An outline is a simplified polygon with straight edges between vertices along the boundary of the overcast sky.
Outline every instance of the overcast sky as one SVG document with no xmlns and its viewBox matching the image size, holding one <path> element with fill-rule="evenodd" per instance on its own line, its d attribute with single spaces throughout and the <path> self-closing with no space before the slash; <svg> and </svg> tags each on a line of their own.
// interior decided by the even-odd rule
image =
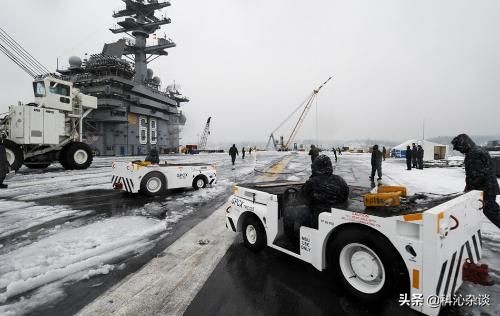
<svg viewBox="0 0 500 316">
<path fill-rule="evenodd" d="M 321 92 L 297 138 L 328 140 L 366 138 L 396 140 L 421 137 L 424 119 L 426 137 L 462 133 L 500 135 L 500 35 L 500 0 L 377 0 L 308 0 L 227 0 L 207 1 L 183 0 L 173 2 L 165 11 L 173 23 L 163 27 L 159 34 L 166 33 L 178 46 L 169 50 L 169 55 L 150 64 L 165 86 L 174 80 L 182 85 L 183 92 L 192 100 L 181 108 L 187 117 L 182 143 L 194 142 L 202 131 L 207 117 L 212 116 L 213 127 L 209 142 L 244 141 L 266 141 L 270 133 L 316 87 L 330 76 L 335 76 Z M 67 65 L 68 56 L 100 52 L 103 44 L 120 38 L 107 30 L 117 22 L 111 17 L 113 10 L 125 7 L 120 0 L 3 0 L 0 15 L 1 26 L 48 68 L 55 69 L 57 56 L 60 64 Z M 1 83 L 0 112 L 5 112 L 9 104 L 32 101 L 31 78 L 4 56 L 0 54 Z M 276 134 L 290 135 L 291 124 Z"/>
</svg>

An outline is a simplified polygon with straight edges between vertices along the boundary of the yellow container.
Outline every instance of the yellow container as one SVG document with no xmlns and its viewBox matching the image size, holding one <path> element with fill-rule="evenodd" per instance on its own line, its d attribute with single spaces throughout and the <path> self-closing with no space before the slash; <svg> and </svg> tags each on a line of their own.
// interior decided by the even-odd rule
<svg viewBox="0 0 500 316">
<path fill-rule="evenodd" d="M 386 193 L 371 193 L 364 195 L 364 205 L 368 207 L 377 207 L 392 206 L 396 206 L 400 205 L 400 192 L 390 192 Z"/>
<path fill-rule="evenodd" d="M 401 197 L 405 197 L 407 196 L 407 192 L 406 187 L 402 186 L 379 186 L 377 190 L 378 193 L 383 193 L 400 192 Z"/>
</svg>

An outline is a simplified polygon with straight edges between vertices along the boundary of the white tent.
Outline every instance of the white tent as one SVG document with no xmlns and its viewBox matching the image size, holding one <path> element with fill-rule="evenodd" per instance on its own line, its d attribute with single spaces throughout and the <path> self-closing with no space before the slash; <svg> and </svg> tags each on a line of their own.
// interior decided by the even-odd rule
<svg viewBox="0 0 500 316">
<path fill-rule="evenodd" d="M 414 139 L 410 139 L 398 145 L 393 148 L 393 152 L 396 158 L 404 158 L 406 155 L 406 149 L 409 144 L 410 148 L 414 142 L 417 145 L 421 145 L 424 150 L 424 161 L 446 159 L 448 155 L 449 150 L 449 146 L 432 142 L 426 140 L 422 140 L 418 141 Z"/>
</svg>

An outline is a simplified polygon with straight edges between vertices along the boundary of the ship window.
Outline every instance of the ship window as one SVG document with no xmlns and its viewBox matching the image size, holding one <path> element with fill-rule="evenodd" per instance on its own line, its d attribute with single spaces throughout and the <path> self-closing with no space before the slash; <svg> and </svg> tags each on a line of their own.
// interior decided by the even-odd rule
<svg viewBox="0 0 500 316">
<path fill-rule="evenodd" d="M 40 82 L 34 82 L 33 85 L 35 97 L 44 97 L 46 94 L 45 85 L 43 81 L 38 81 Z"/>
<path fill-rule="evenodd" d="M 61 95 L 66 96 L 70 96 L 70 90 L 68 85 L 66 85 L 54 82 L 50 82 L 50 92 L 52 93 Z"/>
</svg>

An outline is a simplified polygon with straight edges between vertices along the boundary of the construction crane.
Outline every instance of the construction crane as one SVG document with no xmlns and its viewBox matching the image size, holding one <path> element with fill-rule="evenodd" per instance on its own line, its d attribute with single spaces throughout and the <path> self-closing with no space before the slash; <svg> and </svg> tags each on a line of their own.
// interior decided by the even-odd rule
<svg viewBox="0 0 500 316">
<path fill-rule="evenodd" d="M 206 124 L 201 137 L 200 140 L 198 147 L 198 150 L 204 150 L 206 149 L 207 139 L 209 134 L 210 136 L 210 124 L 211 118 L 210 116 L 207 120 Z"/>
<path fill-rule="evenodd" d="M 293 142 L 301 126 L 307 115 L 307 114 L 319 92 L 326 83 L 332 79 L 331 75 L 327 80 L 320 85 L 317 89 L 314 89 L 312 93 L 288 116 L 278 127 L 274 129 L 270 135 L 266 148 L 269 148 L 270 143 L 272 142 L 274 149 L 280 151 L 287 151 L 290 149 L 289 147 Z M 285 141 L 282 136 L 278 143 L 274 136 L 277 130 L 281 128 L 295 113 L 301 109 L 302 107 L 303 109 L 300 116 L 298 120 L 294 126 L 290 135 Z"/>
</svg>

